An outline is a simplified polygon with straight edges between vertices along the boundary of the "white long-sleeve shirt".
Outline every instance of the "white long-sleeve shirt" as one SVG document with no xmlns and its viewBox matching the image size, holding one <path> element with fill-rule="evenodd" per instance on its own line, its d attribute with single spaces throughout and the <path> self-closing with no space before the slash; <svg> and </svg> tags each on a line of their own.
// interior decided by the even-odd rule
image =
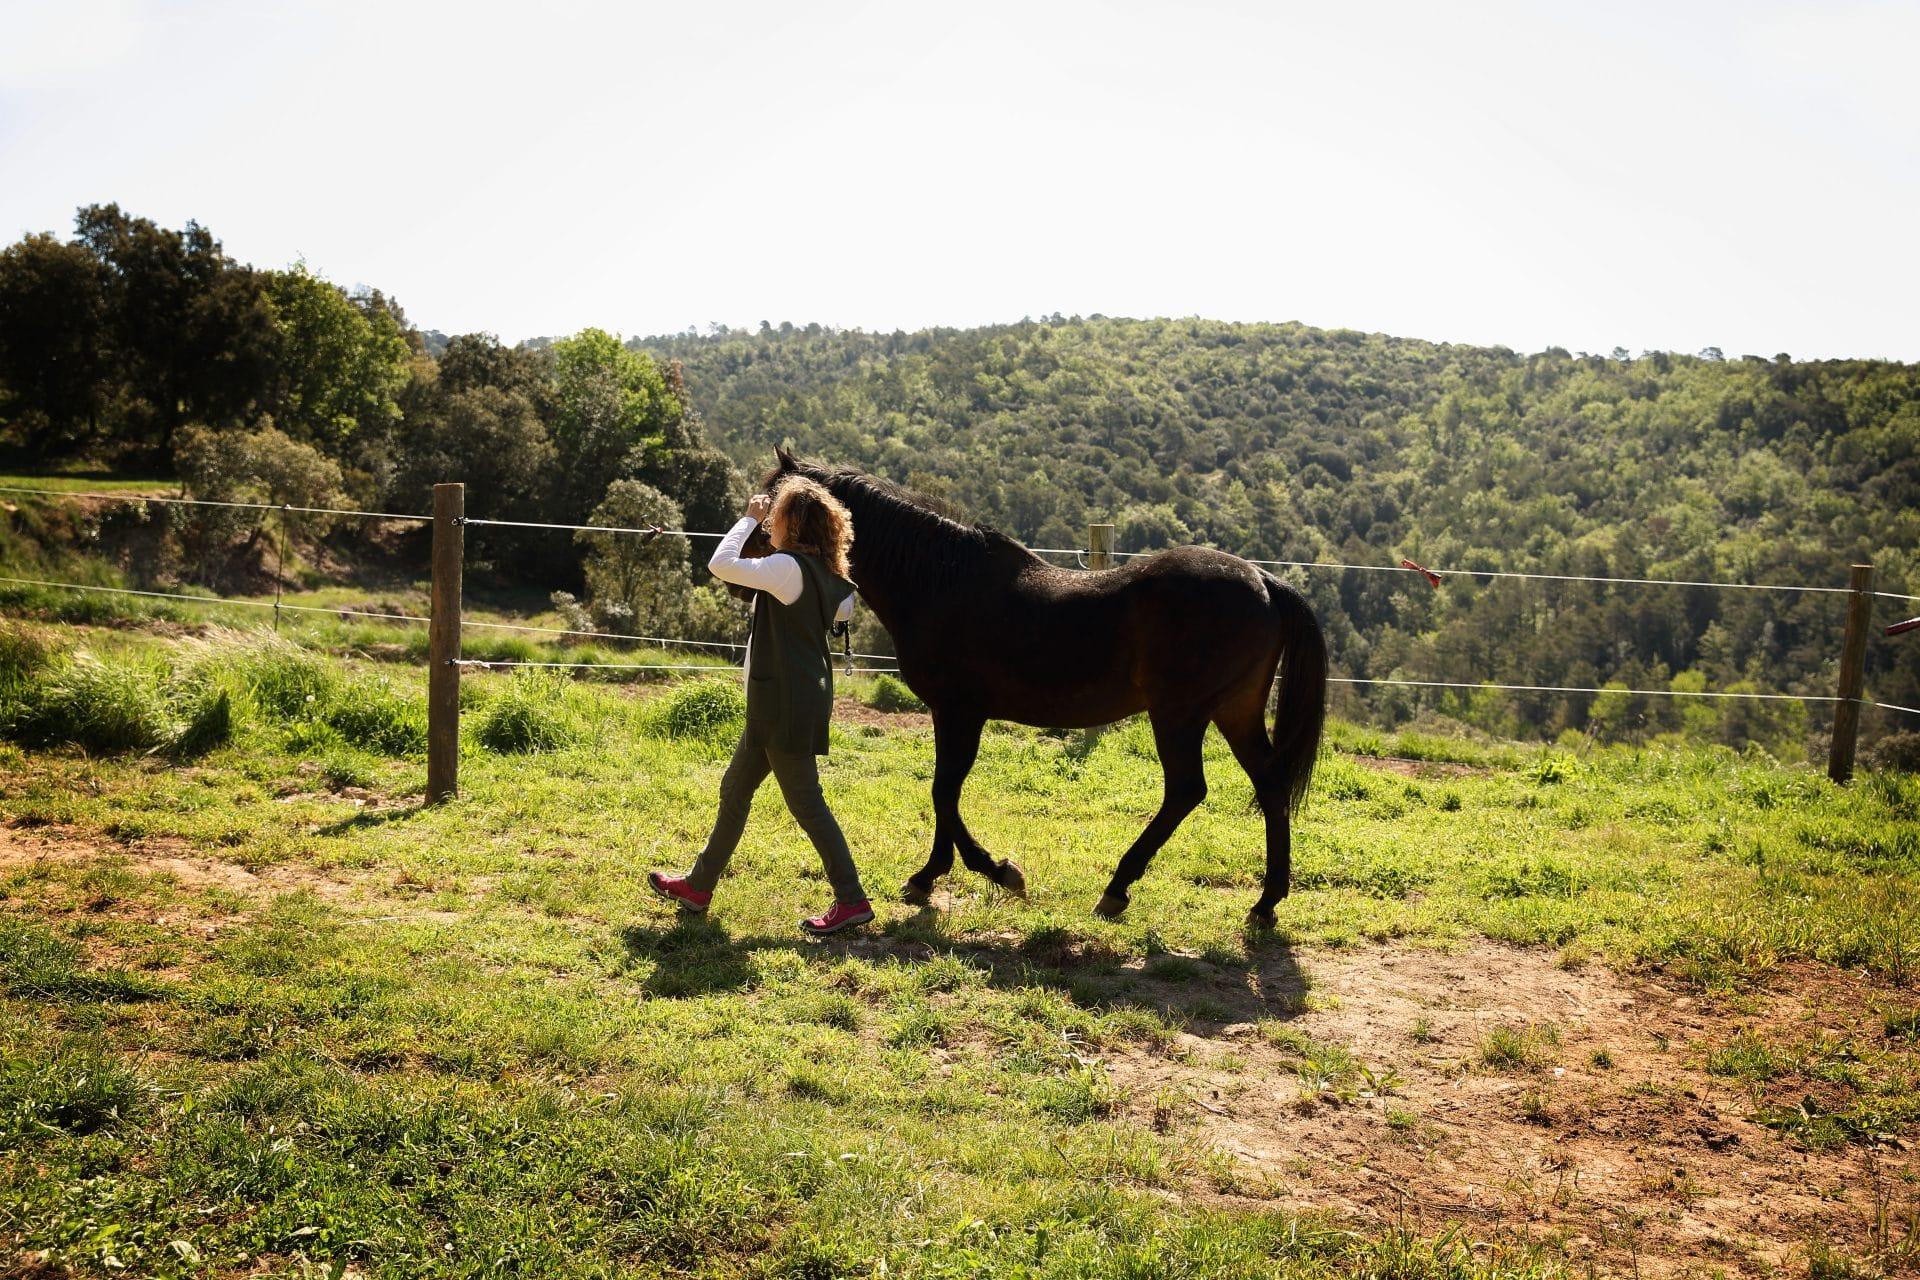
<svg viewBox="0 0 1920 1280">
<path fill-rule="evenodd" d="M 803 569 L 794 557 L 780 551 L 758 558 L 743 558 L 740 552 L 759 523 L 754 517 L 742 517 L 721 541 L 709 561 L 709 570 L 722 581 L 767 592 L 784 605 L 791 605 L 801 597 L 804 583 Z M 850 595 L 839 605 L 834 621 L 839 622 L 849 621 L 853 615 L 855 596 Z M 752 657 L 750 636 L 744 667 L 750 670 Z"/>
</svg>

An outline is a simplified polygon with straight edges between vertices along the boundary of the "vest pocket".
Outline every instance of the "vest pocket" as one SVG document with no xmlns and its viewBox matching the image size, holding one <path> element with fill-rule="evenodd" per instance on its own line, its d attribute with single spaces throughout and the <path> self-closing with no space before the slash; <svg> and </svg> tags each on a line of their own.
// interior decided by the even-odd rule
<svg viewBox="0 0 1920 1280">
<path fill-rule="evenodd" d="M 780 719 L 782 714 L 780 681 L 774 676 L 750 673 L 747 691 L 747 719 L 755 721 L 772 721 Z"/>
</svg>

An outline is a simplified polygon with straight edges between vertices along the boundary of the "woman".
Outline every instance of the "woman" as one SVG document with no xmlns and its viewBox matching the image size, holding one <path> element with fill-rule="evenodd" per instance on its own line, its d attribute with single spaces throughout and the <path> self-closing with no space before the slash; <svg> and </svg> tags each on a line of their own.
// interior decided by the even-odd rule
<svg viewBox="0 0 1920 1280">
<path fill-rule="evenodd" d="M 818 851 L 837 900 L 827 914 L 800 921 L 804 931 L 820 937 L 872 921 L 873 913 L 843 834 L 822 796 L 815 757 L 827 754 L 833 677 L 827 636 L 831 622 L 851 617 L 854 587 L 848 579 L 848 552 L 854 536 L 849 512 L 824 487 L 800 476 L 781 483 L 775 498 L 757 494 L 708 562 L 716 578 L 756 590 L 747 658 L 747 722 L 722 783 L 719 814 L 705 847 L 686 877 L 649 873 L 652 890 L 690 912 L 704 913 L 743 831 L 753 794 L 772 771 L 789 808 Z M 742 547 L 763 518 L 775 552 L 758 559 L 741 558 Z"/>
</svg>

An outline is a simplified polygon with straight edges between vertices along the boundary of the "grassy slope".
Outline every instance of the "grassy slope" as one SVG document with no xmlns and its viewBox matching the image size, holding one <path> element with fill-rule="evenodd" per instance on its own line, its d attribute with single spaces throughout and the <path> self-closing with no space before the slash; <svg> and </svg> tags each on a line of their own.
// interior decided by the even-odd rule
<svg viewBox="0 0 1920 1280">
<path fill-rule="evenodd" d="M 1127 724 L 1086 745 L 1017 728 L 991 732 L 966 795 L 970 825 L 990 848 L 1020 859 L 1036 892 L 1020 904 L 960 873 L 943 914 L 883 905 L 884 943 L 805 944 L 792 921 L 825 901 L 811 849 L 769 794 L 709 922 L 683 927 L 644 892 L 647 868 L 683 865 L 704 832 L 728 741 L 665 736 L 657 710 L 625 690 L 570 688 L 558 708 L 577 745 L 536 757 L 468 750 L 459 801 L 425 812 L 398 801 L 422 786 L 424 766 L 310 738 L 243 707 L 233 743 L 191 764 L 0 750 L 0 816 L 126 841 L 169 839 L 299 888 L 265 905 L 244 893 L 117 859 L 43 862 L 1 871 L 0 1243 L 51 1249 L 85 1269 L 246 1271 L 261 1258 L 363 1259 L 384 1274 L 842 1273 L 967 1274 L 1485 1275 L 1552 1271 L 1553 1256 L 1341 1231 L 1278 1213 L 1206 1207 L 1207 1152 L 1120 1119 L 1090 1048 L 1167 1038 L 1166 1015 L 1129 1001 L 1141 957 L 1235 973 L 1290 945 L 1398 938 L 1437 945 L 1477 934 L 1679 966 L 1706 984 L 1740 984 L 1793 957 L 1816 957 L 1905 982 L 1914 961 L 1915 786 L 1874 780 L 1848 790 L 1733 754 L 1601 753 L 1590 759 L 1342 736 L 1347 746 L 1462 756 L 1474 771 L 1411 780 L 1330 755 L 1300 833 L 1296 885 L 1275 938 L 1241 932 L 1259 864 L 1249 789 L 1216 738 L 1208 742 L 1209 798 L 1155 863 L 1124 923 L 1097 922 L 1087 908 L 1157 798 L 1158 773 L 1143 726 Z M 883 896 L 920 862 L 930 837 L 928 733 L 858 728 L 839 732 L 826 783 L 870 883 Z M 1896 1081 L 1873 1104 L 1904 1125 L 1911 1102 Z M 503 681 L 475 679 L 475 724 Z M 167 647 L 121 635 L 122 654 Z"/>
</svg>

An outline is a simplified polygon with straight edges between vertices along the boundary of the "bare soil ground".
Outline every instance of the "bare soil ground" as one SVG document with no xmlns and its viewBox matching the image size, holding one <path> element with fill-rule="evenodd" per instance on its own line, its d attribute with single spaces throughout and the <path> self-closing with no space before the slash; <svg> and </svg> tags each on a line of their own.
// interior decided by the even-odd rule
<svg viewBox="0 0 1920 1280">
<path fill-rule="evenodd" d="M 1228 1201 L 1252 1198 L 1436 1231 L 1462 1221 L 1473 1236 L 1504 1234 L 1558 1242 L 1601 1275 L 1806 1275 L 1808 1242 L 1818 1240 L 1850 1256 L 1884 1253 L 1912 1228 L 1917 1210 L 1913 1160 L 1900 1141 L 1809 1151 L 1754 1121 L 1759 1099 L 1742 1082 L 1707 1073 L 1706 1056 L 1744 1027 L 1794 1036 L 1880 1034 L 1863 979 L 1810 965 L 1783 968 L 1767 991 L 1717 1001 L 1651 976 L 1623 976 L 1599 966 L 1563 970 L 1552 953 L 1481 942 L 1450 953 L 1394 947 L 1303 954 L 1297 958 L 1312 986 L 1284 1030 L 1346 1048 L 1370 1070 L 1344 1090 L 1311 1088 L 1297 1048 L 1274 1042 L 1272 1023 L 1232 1022 L 1182 1037 L 1170 1053 L 1126 1052 L 1107 1061 L 1130 1113 L 1163 1129 L 1190 1133 L 1235 1160 L 1215 1181 Z M 1482 1051 L 1498 1028 L 1534 1032 L 1534 1063 L 1498 1068 Z M 1222 1007 L 1253 1010 L 1245 995 L 1261 986 L 1256 973 L 1248 983 L 1224 974 L 1205 984 Z M 1285 1003 L 1285 976 L 1261 1004 Z M 1559 1044 L 1548 1044 L 1539 1031 L 1549 1023 Z M 1805 1082 L 1770 1083 L 1776 1094 Z"/>
<path fill-rule="evenodd" d="M 120 864 L 146 875 L 164 877 L 183 889 L 222 891 L 239 904 L 236 910 L 207 915 L 198 897 L 171 908 L 101 893 L 81 908 L 94 914 L 133 919 L 206 937 L 248 922 L 258 905 L 282 893 L 305 891 L 334 904 L 363 910 L 380 895 L 406 891 L 407 885 L 395 882 L 392 876 L 344 868 L 320 868 L 302 863 L 275 864 L 253 868 L 203 853 L 182 839 L 150 837 L 119 843 L 60 826 L 25 827 L 0 824 L 0 878 L 30 870 L 37 864 L 87 866 Z"/>
</svg>

